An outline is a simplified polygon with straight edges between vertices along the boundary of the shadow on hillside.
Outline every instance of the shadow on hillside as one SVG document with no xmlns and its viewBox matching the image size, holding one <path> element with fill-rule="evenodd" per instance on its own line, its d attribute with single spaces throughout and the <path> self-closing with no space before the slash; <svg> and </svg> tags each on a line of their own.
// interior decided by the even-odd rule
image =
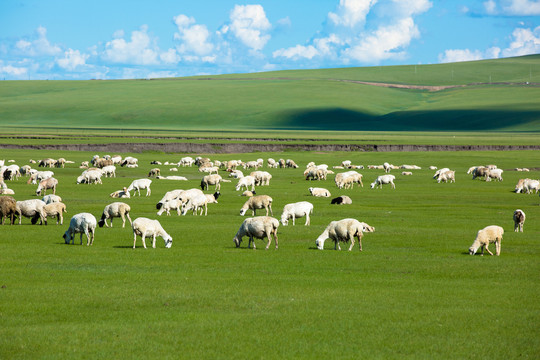
<svg viewBox="0 0 540 360">
<path fill-rule="evenodd" d="M 514 111 L 482 110 L 402 111 L 379 116 L 341 108 L 332 108 L 330 109 L 316 109 L 286 112 L 281 117 L 280 124 L 287 128 L 299 128 L 307 130 L 349 130 L 390 131 L 467 131 L 490 130 L 504 130 L 510 127 L 520 126 L 522 131 L 540 131 L 540 111 Z"/>
</svg>

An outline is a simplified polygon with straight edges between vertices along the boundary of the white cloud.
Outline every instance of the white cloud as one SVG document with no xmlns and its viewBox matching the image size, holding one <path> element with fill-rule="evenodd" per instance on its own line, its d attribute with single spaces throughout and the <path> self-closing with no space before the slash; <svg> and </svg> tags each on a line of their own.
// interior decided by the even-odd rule
<svg viewBox="0 0 540 360">
<path fill-rule="evenodd" d="M 16 77 L 16 78 L 20 78 L 25 77 L 28 72 L 28 69 L 24 67 L 17 67 L 10 65 L 2 66 L 0 63 L 0 74 L 3 74 Z"/>
<path fill-rule="evenodd" d="M 177 47 L 179 54 L 187 54 L 201 56 L 208 55 L 213 51 L 214 46 L 210 40 L 210 33 L 205 25 L 201 25 L 195 24 L 195 19 L 182 14 L 174 17 L 174 21 L 178 28 L 178 32 L 174 34 L 174 39 L 181 41 L 180 45 Z"/>
<path fill-rule="evenodd" d="M 115 63 L 133 64 L 140 65 L 155 65 L 159 64 L 157 47 L 154 43 L 154 40 L 148 35 L 146 26 L 142 26 L 140 30 L 132 32 L 130 41 L 126 41 L 124 38 L 116 38 L 106 43 L 103 58 L 108 61 Z M 120 35 L 116 31 L 115 36 Z"/>
<path fill-rule="evenodd" d="M 267 18 L 264 10 L 261 5 L 236 5 L 230 14 L 230 25 L 222 28 L 221 32 L 226 33 L 229 31 L 246 46 L 253 50 L 258 51 L 262 50 L 271 37 L 267 32 L 271 29 L 271 25 Z"/>
<path fill-rule="evenodd" d="M 444 54 L 439 54 L 439 62 L 442 63 L 458 62 L 480 60 L 485 58 L 482 52 L 478 50 L 462 49 L 448 49 L 450 50 L 445 50 Z"/>
<path fill-rule="evenodd" d="M 273 57 L 275 58 L 280 57 L 284 57 L 290 59 L 296 60 L 301 59 L 311 59 L 317 55 L 319 55 L 319 53 L 315 47 L 311 45 L 305 46 L 297 45 L 293 47 L 280 49 L 273 52 Z"/>
<path fill-rule="evenodd" d="M 52 45 L 47 38 L 47 31 L 45 27 L 40 26 L 36 30 L 36 38 L 30 41 L 22 39 L 15 43 L 15 47 L 17 50 L 28 56 L 53 56 L 61 53 L 61 48 L 57 45 Z"/>
<path fill-rule="evenodd" d="M 328 13 L 328 17 L 333 24 L 337 26 L 342 26 L 351 28 L 361 23 L 364 23 L 366 16 L 373 5 L 377 3 L 378 0 L 340 0 L 340 3 L 336 11 L 336 13 L 332 12 Z"/>
<path fill-rule="evenodd" d="M 57 59 L 57 64 L 62 68 L 68 71 L 74 71 L 78 66 L 82 66 L 86 64 L 86 60 L 90 57 L 86 54 L 81 54 L 79 50 L 74 50 L 70 48 L 64 54 L 64 58 Z"/>
<path fill-rule="evenodd" d="M 485 9 L 487 14 L 492 15 L 496 15 L 500 14 L 510 16 L 531 16 L 540 15 L 540 0 L 497 0 L 499 1 L 492 0 L 488 0 L 483 3 Z"/>
<path fill-rule="evenodd" d="M 513 40 L 508 48 L 503 50 L 502 53 L 504 57 L 515 56 L 519 56 L 523 55 L 540 53 L 540 25 L 533 30 L 522 28 L 517 28 L 512 32 Z"/>
<path fill-rule="evenodd" d="M 169 49 L 169 50 L 160 54 L 160 60 L 165 64 L 174 64 L 178 63 L 181 59 L 179 55 L 177 53 L 175 49 Z"/>
</svg>

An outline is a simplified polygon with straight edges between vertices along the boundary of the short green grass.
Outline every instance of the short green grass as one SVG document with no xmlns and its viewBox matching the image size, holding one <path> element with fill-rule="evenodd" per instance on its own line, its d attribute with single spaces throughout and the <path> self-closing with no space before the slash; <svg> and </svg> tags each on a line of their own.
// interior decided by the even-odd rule
<svg viewBox="0 0 540 360">
<path fill-rule="evenodd" d="M 76 185 L 77 164 L 92 157 L 93 153 L 14 150 L 0 152 L 0 158 L 13 159 L 21 165 L 38 158 L 63 156 L 77 163 L 64 169 L 53 169 L 60 182 L 58 193 L 69 207 L 63 225 L 31 226 L 27 218 L 21 226 L 0 226 L 0 357 L 8 359 L 115 358 L 379 358 L 383 359 L 422 358 L 536 358 L 540 355 L 539 324 L 540 268 L 540 197 L 511 192 L 520 177 L 540 178 L 538 151 L 403 153 L 323 153 L 301 152 L 211 155 L 212 159 L 292 158 L 300 165 L 300 169 L 271 169 L 271 186 L 257 188 L 257 193 L 272 195 L 274 215 L 278 218 L 285 203 L 303 200 L 311 201 L 315 207 L 311 226 L 305 227 L 301 218 L 295 226 L 279 227 L 279 250 L 264 251 L 264 243 L 257 239 L 257 251 L 246 249 L 247 239 L 236 249 L 231 241 L 243 219 L 237 214 L 245 199 L 234 190 L 235 181 L 223 184 L 219 204 L 209 204 L 207 217 L 167 215 L 158 219 L 174 239 L 172 248 L 167 250 L 159 237 L 156 249 L 143 250 L 139 238 L 134 250 L 132 233 L 116 219 L 113 228 L 98 228 L 94 246 L 64 245 L 62 237 L 72 215 L 85 210 L 99 217 L 104 206 L 113 201 L 108 194 L 147 174 L 152 160 L 178 161 L 183 154 L 142 153 L 133 155 L 140 159 L 139 169 L 118 168 L 117 178 L 105 179 L 103 185 Z M 364 187 L 338 191 L 331 175 L 326 182 L 304 181 L 302 171 L 309 160 L 334 166 L 347 158 L 357 164 L 419 164 L 423 169 L 406 178 L 396 171 L 396 189 L 371 190 L 368 185 L 382 171 L 363 169 Z M 353 217 L 376 227 L 376 233 L 364 234 L 363 251 L 335 251 L 329 239 L 323 252 L 315 249 L 315 240 L 331 220 Z M 197 187 L 202 176 L 195 168 L 180 168 L 178 174 L 188 177 L 188 182 L 153 181 L 151 197 L 134 197 L 125 201 L 132 206 L 132 218 L 143 216 L 157 219 L 155 205 L 167 190 Z M 500 257 L 467 255 L 467 251 L 480 227 L 498 223 L 506 230 Z M 465 173 L 469 166 L 490 163 L 505 169 L 503 182 L 474 181 Z M 345 194 L 353 198 L 353 206 L 330 205 L 330 199 L 309 197 L 307 188 L 311 186 L 327 187 L 334 196 Z M 428 165 L 456 169 L 456 184 L 436 184 Z M 7 183 L 18 200 L 33 198 L 36 186 L 21 180 Z M 519 207 L 527 213 L 524 233 L 513 233 L 512 212 Z M 512 171 L 516 166 L 534 169 L 528 174 Z M 168 166 L 159 166 L 167 176 Z"/>
</svg>

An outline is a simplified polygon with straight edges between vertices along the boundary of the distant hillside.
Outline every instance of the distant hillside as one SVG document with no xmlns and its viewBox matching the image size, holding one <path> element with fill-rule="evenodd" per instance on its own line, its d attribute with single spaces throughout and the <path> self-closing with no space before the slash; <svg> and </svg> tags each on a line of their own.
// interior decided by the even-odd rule
<svg viewBox="0 0 540 360">
<path fill-rule="evenodd" d="M 148 80 L 82 81 L 0 81 L 0 126 L 135 129 L 271 129 L 360 130 L 463 131 L 474 130 L 540 131 L 540 55 L 513 58 L 446 64 L 307 70 Z M 437 86 L 437 90 L 415 88 L 419 86 Z M 360 82 L 382 83 L 386 86 L 376 86 Z M 415 86 L 389 87 L 393 84 Z"/>
</svg>

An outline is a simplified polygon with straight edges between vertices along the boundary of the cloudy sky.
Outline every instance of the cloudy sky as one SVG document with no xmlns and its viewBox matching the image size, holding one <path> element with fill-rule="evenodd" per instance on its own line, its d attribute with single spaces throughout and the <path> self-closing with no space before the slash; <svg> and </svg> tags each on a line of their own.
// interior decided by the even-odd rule
<svg viewBox="0 0 540 360">
<path fill-rule="evenodd" d="M 408 64 L 426 64 L 505 57 L 540 53 L 540 0 L 265 0 L 250 2 L 222 0 L 94 0 L 88 1 L 66 0 L 1 0 L 0 5 L 0 79 L 105 79 L 146 78 L 269 71 L 273 70 Z"/>
</svg>

